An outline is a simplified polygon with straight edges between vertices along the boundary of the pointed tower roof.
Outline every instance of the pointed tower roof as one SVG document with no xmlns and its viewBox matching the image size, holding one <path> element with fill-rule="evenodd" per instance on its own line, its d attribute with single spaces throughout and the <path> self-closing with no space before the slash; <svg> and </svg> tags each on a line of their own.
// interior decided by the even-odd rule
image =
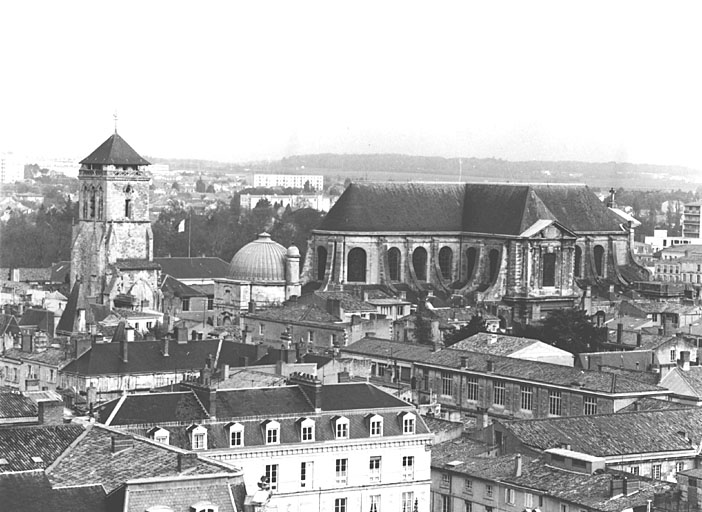
<svg viewBox="0 0 702 512">
<path fill-rule="evenodd" d="M 84 164 L 111 165 L 131 165 L 135 166 L 142 165 L 149 165 L 150 163 L 139 155 L 119 134 L 115 132 L 93 152 L 79 163 Z"/>
</svg>

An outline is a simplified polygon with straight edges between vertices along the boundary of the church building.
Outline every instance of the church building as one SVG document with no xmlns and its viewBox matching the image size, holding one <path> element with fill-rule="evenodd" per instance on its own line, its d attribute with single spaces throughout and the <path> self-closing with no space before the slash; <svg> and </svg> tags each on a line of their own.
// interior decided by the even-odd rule
<svg viewBox="0 0 702 512">
<path fill-rule="evenodd" d="M 153 262 L 153 236 L 149 215 L 149 193 L 150 175 L 147 169 L 149 162 L 143 158 L 116 132 L 81 162 L 79 173 L 79 206 L 78 219 L 74 227 L 71 254 L 71 287 L 78 283 L 80 308 L 90 302 L 112 307 L 122 307 L 142 309 L 158 309 L 160 305 L 158 281 L 160 268 L 158 264 Z"/>
<path fill-rule="evenodd" d="M 513 322 L 527 323 L 543 317 L 548 311 L 582 304 L 592 287 L 628 286 L 632 281 L 647 279 L 646 270 L 635 262 L 632 254 L 633 228 L 604 204 L 585 185 L 509 184 L 467 184 L 372 183 L 350 185 L 332 208 L 310 239 L 302 276 L 303 285 L 310 283 L 325 290 L 383 285 L 393 291 L 430 292 L 444 297 L 463 296 L 471 302 L 491 306 L 510 306 Z"/>
</svg>

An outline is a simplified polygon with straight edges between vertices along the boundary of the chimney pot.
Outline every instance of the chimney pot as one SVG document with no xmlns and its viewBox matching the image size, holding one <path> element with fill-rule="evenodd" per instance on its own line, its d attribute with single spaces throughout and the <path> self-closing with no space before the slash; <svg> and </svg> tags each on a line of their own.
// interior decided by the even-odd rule
<svg viewBox="0 0 702 512">
<path fill-rule="evenodd" d="M 163 353 L 164 357 L 169 357 L 169 338 L 166 336 L 163 341 Z"/>
<path fill-rule="evenodd" d="M 515 476 L 517 477 L 521 477 L 522 475 L 522 456 L 521 454 L 517 454 L 515 458 Z"/>
</svg>

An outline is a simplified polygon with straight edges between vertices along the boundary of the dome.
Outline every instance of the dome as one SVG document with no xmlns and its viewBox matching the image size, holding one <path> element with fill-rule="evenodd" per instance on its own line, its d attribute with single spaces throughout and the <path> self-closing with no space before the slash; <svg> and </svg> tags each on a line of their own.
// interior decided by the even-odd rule
<svg viewBox="0 0 702 512">
<path fill-rule="evenodd" d="M 261 282 L 285 282 L 286 249 L 281 245 L 271 239 L 270 235 L 264 232 L 260 234 L 256 240 L 249 243 L 240 249 L 232 258 L 229 268 L 229 277 L 238 280 Z"/>
<path fill-rule="evenodd" d="M 298 248 L 294 245 L 291 245 L 287 250 L 287 255 L 289 258 L 300 257 L 300 253 Z"/>
</svg>

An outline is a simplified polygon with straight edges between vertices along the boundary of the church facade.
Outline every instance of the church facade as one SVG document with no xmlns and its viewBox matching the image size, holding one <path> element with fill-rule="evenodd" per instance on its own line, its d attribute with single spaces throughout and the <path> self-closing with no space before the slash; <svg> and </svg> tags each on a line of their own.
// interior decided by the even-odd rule
<svg viewBox="0 0 702 512">
<path fill-rule="evenodd" d="M 81 162 L 79 173 L 79 208 L 78 219 L 74 227 L 71 254 L 71 287 L 78 283 L 79 291 L 79 303 L 84 307 L 89 302 L 115 307 L 124 307 L 144 309 L 157 309 L 161 306 L 158 283 L 160 266 L 153 262 L 153 236 L 149 215 L 149 193 L 150 175 L 148 171 L 149 162 L 137 154 L 121 136 L 116 132 Z"/>
<path fill-rule="evenodd" d="M 646 271 L 634 261 L 631 251 L 632 228 L 598 199 L 588 187 L 579 185 L 449 184 L 387 184 L 350 185 L 311 237 L 303 270 L 303 283 L 315 283 L 323 289 L 383 285 L 392 290 L 412 290 L 416 292 L 432 292 L 446 297 L 458 295 L 485 305 L 503 304 L 511 307 L 513 321 L 526 323 L 543 317 L 549 310 L 579 305 L 590 286 L 613 285 L 626 286 L 633 281 L 646 278 Z"/>
</svg>

